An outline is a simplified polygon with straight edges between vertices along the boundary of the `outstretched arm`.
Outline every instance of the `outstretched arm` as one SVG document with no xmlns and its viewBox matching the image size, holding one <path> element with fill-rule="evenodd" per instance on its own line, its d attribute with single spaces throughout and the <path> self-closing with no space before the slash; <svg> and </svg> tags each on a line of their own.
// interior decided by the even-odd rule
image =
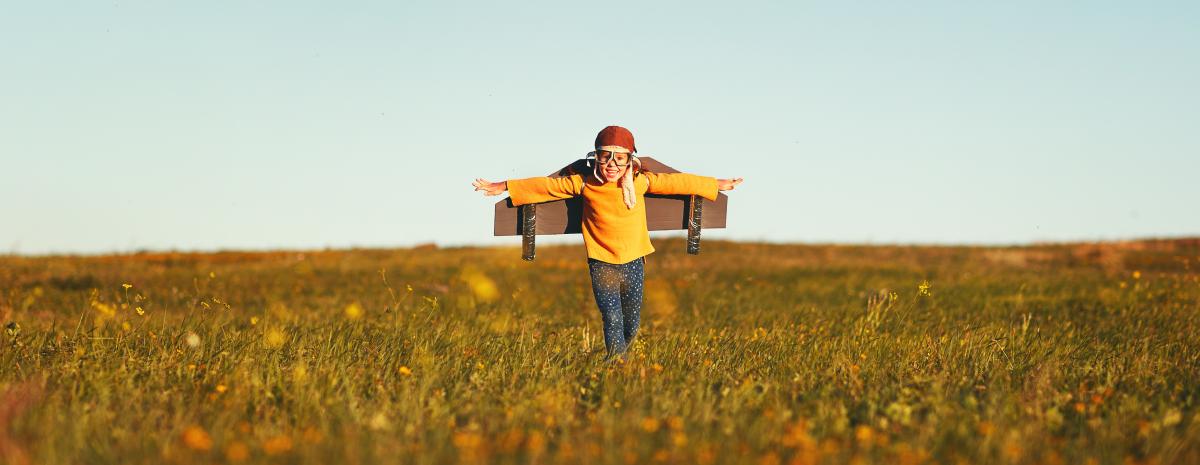
<svg viewBox="0 0 1200 465">
<path fill-rule="evenodd" d="M 716 201 L 718 191 L 732 189 L 738 184 L 742 182 L 742 178 L 730 179 L 721 179 L 684 173 L 654 173 L 646 172 L 645 175 L 649 184 L 647 193 L 670 195 L 699 195 L 710 200 Z"/>
<path fill-rule="evenodd" d="M 583 187 L 583 178 L 578 175 L 557 178 L 543 177 L 524 178 L 492 183 L 481 178 L 472 183 L 476 191 L 484 191 L 485 195 L 498 195 L 506 190 L 510 191 L 510 197 L 514 206 L 569 198 L 581 194 Z"/>
</svg>

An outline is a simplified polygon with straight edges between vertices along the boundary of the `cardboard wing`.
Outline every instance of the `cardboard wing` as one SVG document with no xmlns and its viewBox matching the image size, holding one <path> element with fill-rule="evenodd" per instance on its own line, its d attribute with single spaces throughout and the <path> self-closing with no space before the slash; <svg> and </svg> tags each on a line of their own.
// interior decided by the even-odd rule
<svg viewBox="0 0 1200 465">
<path fill-rule="evenodd" d="M 523 237 L 523 258 L 531 261 L 534 257 L 534 235 L 581 233 L 583 202 L 581 196 L 568 199 L 514 207 L 509 198 L 499 201 L 495 205 L 494 236 L 519 235 Z M 698 196 L 646 194 L 645 199 L 648 230 L 689 230 L 687 247 L 688 253 L 695 254 L 699 253 L 699 236 L 702 228 L 725 228 L 728 197 L 720 192 L 715 202 Z M 576 174 L 591 176 L 585 160 L 580 159 L 550 174 L 550 178 Z M 648 157 L 639 157 L 644 169 L 659 173 L 678 173 L 679 171 Z"/>
</svg>

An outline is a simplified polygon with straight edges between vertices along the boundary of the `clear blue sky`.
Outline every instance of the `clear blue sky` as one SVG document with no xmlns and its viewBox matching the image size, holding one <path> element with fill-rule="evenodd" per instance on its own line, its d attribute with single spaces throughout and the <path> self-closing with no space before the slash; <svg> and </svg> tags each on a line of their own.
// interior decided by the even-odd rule
<svg viewBox="0 0 1200 465">
<path fill-rule="evenodd" d="M 469 187 L 474 176 L 496 179 L 543 175 L 588 151 L 596 131 L 611 123 L 631 128 L 643 153 L 694 174 L 747 179 L 730 197 L 729 229 L 707 231 L 704 237 L 743 240 L 898 243 L 1010 243 L 1200 235 L 1200 4 L 1194 1 L 1120 2 L 721 2 L 717 3 L 409 2 L 38 2 L 6 4 L 0 22 L 0 253 L 102 252 L 147 249 L 188 250 L 480 244 L 519 244 L 519 238 L 491 238 L 492 202 Z M 580 243 L 578 234 L 556 240 Z"/>
</svg>

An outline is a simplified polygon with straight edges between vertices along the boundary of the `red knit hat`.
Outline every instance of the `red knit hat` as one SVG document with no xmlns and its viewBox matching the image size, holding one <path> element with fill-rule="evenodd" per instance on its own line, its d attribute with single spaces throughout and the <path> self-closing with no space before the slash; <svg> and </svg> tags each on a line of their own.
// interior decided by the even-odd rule
<svg viewBox="0 0 1200 465">
<path fill-rule="evenodd" d="M 618 126 L 608 126 L 599 132 L 595 140 L 595 148 L 600 149 L 606 147 L 620 147 L 625 149 L 632 153 L 637 151 L 634 142 L 634 138 L 632 134 L 628 129 Z"/>
</svg>

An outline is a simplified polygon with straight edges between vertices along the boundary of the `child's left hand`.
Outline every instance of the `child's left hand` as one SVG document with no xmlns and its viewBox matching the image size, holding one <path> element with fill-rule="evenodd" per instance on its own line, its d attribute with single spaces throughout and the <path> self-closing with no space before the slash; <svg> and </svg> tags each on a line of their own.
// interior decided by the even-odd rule
<svg viewBox="0 0 1200 465">
<path fill-rule="evenodd" d="M 734 189 L 734 187 L 742 182 L 744 178 L 740 178 L 728 179 L 717 179 L 718 189 L 721 191 L 725 191 Z"/>
</svg>

